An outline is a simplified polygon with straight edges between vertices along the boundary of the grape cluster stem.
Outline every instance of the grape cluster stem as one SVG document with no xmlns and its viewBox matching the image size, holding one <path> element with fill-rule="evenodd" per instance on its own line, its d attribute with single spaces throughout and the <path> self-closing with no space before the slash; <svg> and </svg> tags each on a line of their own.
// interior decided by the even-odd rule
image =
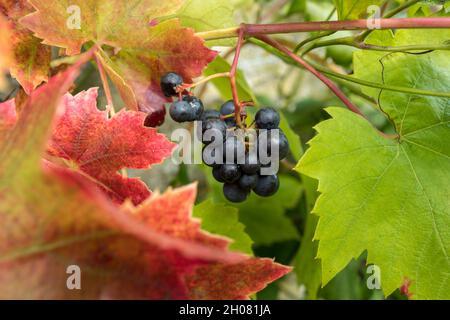
<svg viewBox="0 0 450 320">
<path fill-rule="evenodd" d="M 364 117 L 364 116 L 361 112 L 345 95 L 333 82 L 313 67 L 307 62 L 282 45 L 276 41 L 264 35 L 254 37 L 279 50 L 301 65 L 310 72 L 323 82 L 351 111 Z"/>
<path fill-rule="evenodd" d="M 244 41 L 245 31 L 245 25 L 242 25 L 238 32 L 238 39 L 235 52 L 234 58 L 231 66 L 230 73 L 230 82 L 232 94 L 233 99 L 235 108 L 235 114 L 236 126 L 240 128 L 244 127 L 242 124 L 241 117 L 242 105 L 239 99 L 237 90 L 236 79 L 237 67 L 241 49 Z"/>
<path fill-rule="evenodd" d="M 103 87 L 107 101 L 107 108 L 108 114 L 112 117 L 115 113 L 112 96 L 107 77 L 105 71 L 101 62 L 99 58 L 98 57 L 98 52 L 95 53 L 95 58 L 101 79 Z"/>
<path fill-rule="evenodd" d="M 361 19 L 357 20 L 323 21 L 300 22 L 271 24 L 245 24 L 245 36 L 256 36 L 268 34 L 276 34 L 306 32 L 333 31 L 350 30 L 370 30 L 366 19 Z M 423 29 L 430 28 L 450 28 L 450 17 L 433 17 L 431 18 L 382 18 L 377 20 L 380 24 L 378 29 L 410 29 L 419 28 Z M 195 33 L 205 40 L 214 40 L 238 37 L 241 29 L 243 29 L 243 25 L 239 26 Z"/>
</svg>

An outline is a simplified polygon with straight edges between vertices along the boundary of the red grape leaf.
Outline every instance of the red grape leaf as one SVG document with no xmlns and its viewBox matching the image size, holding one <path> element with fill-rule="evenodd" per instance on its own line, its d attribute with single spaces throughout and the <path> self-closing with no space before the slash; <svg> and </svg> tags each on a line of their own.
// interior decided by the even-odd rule
<svg viewBox="0 0 450 320">
<path fill-rule="evenodd" d="M 141 45 L 145 50 L 133 48 L 123 48 L 109 60 L 103 53 L 102 58 L 111 79 L 115 79 L 114 74 L 120 76 L 133 90 L 136 96 L 139 109 L 146 112 L 158 110 L 168 100 L 162 95 L 159 85 L 160 78 L 165 72 L 172 71 L 179 73 L 183 78 L 184 82 L 190 83 L 194 77 L 200 76 L 204 67 L 215 58 L 216 53 L 205 47 L 203 40 L 195 36 L 192 29 L 182 28 L 178 20 L 169 20 L 151 28 L 153 33 L 157 35 Z M 116 80 L 115 84 L 121 91 L 126 91 L 122 83 Z"/>
<path fill-rule="evenodd" d="M 5 102 L 1 103 L 0 104 L 0 143 L 5 138 L 7 134 L 14 126 L 16 122 L 17 117 L 16 110 L 15 101 L 16 100 L 12 99 Z"/>
<path fill-rule="evenodd" d="M 8 42 L 12 47 L 12 55 L 8 65 L 12 76 L 16 78 L 28 95 L 37 85 L 48 80 L 48 74 L 50 66 L 51 56 L 51 48 L 41 44 L 41 40 L 33 36 L 31 32 L 17 22 L 20 18 L 33 11 L 31 6 L 24 0 L 0 0 L 0 14 L 6 16 L 10 23 L 12 30 L 8 41 L 2 42 L 2 46 Z"/>
<path fill-rule="evenodd" d="M 0 298 L 38 298 L 42 299 L 61 298 L 155 298 L 178 299 L 211 297 L 217 299 L 234 297 L 245 298 L 271 281 L 287 273 L 290 269 L 277 264 L 268 259 L 253 258 L 228 251 L 228 241 L 224 238 L 210 235 L 200 230 L 199 222 L 190 218 L 196 195 L 195 185 L 169 191 L 162 195 L 155 194 L 136 208 L 130 204 L 120 207 L 110 201 L 96 184 L 80 173 L 45 161 L 43 167 L 41 158 L 50 135 L 53 118 L 64 92 L 68 89 L 77 73 L 77 65 L 70 68 L 33 92 L 25 102 L 19 118 L 6 139 L 0 143 Z M 67 286 L 67 267 L 77 265 L 81 271 L 81 290 L 69 290 Z M 223 294 L 217 291 L 226 280 L 229 284 Z"/>
<path fill-rule="evenodd" d="M 136 100 L 136 96 L 143 96 L 143 93 L 136 92 L 136 95 L 132 88 L 111 66 L 108 62 L 110 59 L 107 55 L 100 53 L 96 53 L 97 61 L 103 65 L 110 79 L 111 79 L 119 93 L 123 101 L 128 108 L 132 110 L 138 110 L 138 104 Z M 167 101 L 164 98 L 159 104 L 161 105 Z M 142 111 L 146 110 L 139 110 Z"/>
<path fill-rule="evenodd" d="M 188 267 L 190 263 L 185 261 L 181 265 L 179 256 L 176 264 L 180 265 L 183 269 L 189 299 L 248 299 L 249 295 L 263 289 L 267 283 L 276 280 L 289 272 L 291 268 L 274 263 L 272 259 L 262 258 L 252 258 L 248 258 L 234 264 L 218 263 L 212 263 L 201 265 L 195 265 L 193 269 Z M 161 232 L 187 240 L 192 240 L 222 250 L 228 249 L 229 241 L 224 238 L 218 237 L 214 239 L 205 232 L 200 232 L 200 221 L 192 218 L 192 211 L 195 199 L 195 188 L 189 187 L 168 191 L 161 197 L 151 197 L 133 211 L 133 214 L 150 226 Z"/>
<path fill-rule="evenodd" d="M 186 281 L 189 292 L 190 298 L 194 299 L 209 300 L 225 300 L 248 299 L 249 294 L 257 292 L 263 289 L 269 281 L 271 282 L 281 277 L 292 270 L 290 267 L 284 266 L 274 263 L 272 259 L 266 258 L 251 258 L 239 263 L 233 264 L 227 264 L 219 263 L 197 268 L 194 273 L 187 276 Z"/>
<path fill-rule="evenodd" d="M 131 47 L 139 48 L 144 42 L 153 40 L 144 36 L 151 35 L 150 20 L 175 13 L 182 4 L 183 0 L 158 1 L 154 0 L 129 1 L 117 0 L 29 0 L 30 4 L 37 10 L 21 20 L 22 24 L 35 32 L 37 37 L 44 39 L 46 43 L 67 49 L 67 55 L 79 54 L 83 44 L 90 41 L 101 44 L 106 44 L 116 48 Z M 79 8 L 79 18 L 76 12 Z M 67 10 L 71 8 L 75 10 Z"/>
<path fill-rule="evenodd" d="M 151 0 L 142 0 L 137 3 L 118 0 L 76 0 L 70 2 L 70 6 L 77 6 L 80 10 L 80 29 L 67 29 L 68 15 L 66 11 L 69 6 L 66 0 L 33 0 L 29 2 L 38 10 L 21 19 L 21 23 L 33 31 L 37 37 L 44 39 L 44 43 L 66 48 L 69 55 L 77 54 L 84 43 L 92 41 L 98 45 L 108 45 L 114 47 L 116 54 L 110 57 L 102 50 L 97 55 L 98 61 L 104 65 L 106 71 L 118 90 L 123 100 L 129 109 L 147 112 L 161 112 L 164 107 L 163 103 L 169 101 L 162 95 L 159 85 L 159 79 L 164 72 L 173 71 L 181 74 L 186 82 L 191 82 L 194 77 L 200 76 L 204 67 L 215 58 L 216 53 L 204 46 L 204 41 L 195 36 L 192 29 L 182 27 L 177 19 L 170 19 L 184 3 L 180 0 L 161 1 Z"/>
<path fill-rule="evenodd" d="M 160 163 L 171 154 L 176 145 L 167 140 L 165 136 L 157 133 L 156 129 L 143 126 L 145 114 L 140 112 L 122 110 L 109 120 L 108 112 L 98 110 L 96 105 L 97 89 L 93 88 L 86 91 L 81 92 L 75 96 L 68 94 L 64 95 L 61 107 L 61 113 L 56 122 L 48 149 L 49 154 L 71 161 L 72 166 L 76 167 L 98 183 L 115 201 L 122 202 L 129 197 L 136 206 L 149 196 L 150 192 L 145 184 L 137 178 L 127 178 L 120 175 L 118 171 L 123 168 L 145 169 L 154 164 Z"/>
<path fill-rule="evenodd" d="M 13 50 L 12 45 L 10 40 L 12 37 L 12 24 L 0 13 L 0 43 L 2 44 L 0 47 L 0 90 L 4 89 L 6 83 L 5 79 L 7 78 L 5 76 L 8 71 L 9 67 L 12 63 L 13 59 Z"/>
</svg>

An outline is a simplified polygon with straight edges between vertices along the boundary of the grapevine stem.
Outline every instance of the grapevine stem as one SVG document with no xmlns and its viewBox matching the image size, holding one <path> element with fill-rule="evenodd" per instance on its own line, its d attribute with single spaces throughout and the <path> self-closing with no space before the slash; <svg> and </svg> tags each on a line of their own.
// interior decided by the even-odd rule
<svg viewBox="0 0 450 320">
<path fill-rule="evenodd" d="M 236 75 L 238 62 L 241 49 L 244 39 L 245 28 L 240 28 L 234 57 L 229 74 L 232 94 L 233 99 L 235 108 L 235 115 L 236 123 L 237 127 L 242 128 L 241 117 L 241 106 L 240 101 L 238 95 L 236 81 Z"/>
<path fill-rule="evenodd" d="M 331 35 L 335 33 L 335 31 L 328 31 L 324 32 L 319 32 L 319 33 L 308 38 L 299 43 L 294 49 L 293 51 L 296 55 L 297 53 L 301 47 L 308 43 L 321 38 Z M 336 12 L 336 8 L 335 6 L 326 19 L 326 21 L 328 21 L 332 18 L 333 14 Z"/>
<path fill-rule="evenodd" d="M 295 47 L 293 52 L 296 53 L 305 45 L 315 40 L 331 35 L 335 33 L 335 31 L 325 31 L 327 32 L 322 32 L 316 35 L 314 35 L 306 39 L 301 42 Z"/>
<path fill-rule="evenodd" d="M 398 46 L 391 47 L 387 46 L 380 46 L 363 43 L 356 43 L 352 46 L 362 49 L 372 50 L 379 51 L 400 52 L 417 51 L 421 51 L 444 50 L 450 50 L 450 44 L 444 45 L 420 45 Z"/>
<path fill-rule="evenodd" d="M 319 79 L 340 99 L 351 111 L 364 117 L 360 110 L 354 105 L 336 85 L 330 80 L 304 60 L 274 40 L 264 35 L 255 37 L 258 39 L 277 49 L 287 55 L 296 62 L 301 65 L 306 69 L 313 74 Z"/>
<path fill-rule="evenodd" d="M 334 77 L 347 81 L 359 84 L 366 87 L 370 87 L 389 91 L 405 93 L 413 94 L 417 95 L 430 96 L 450 98 L 450 92 L 445 92 L 433 91 L 415 88 L 388 85 L 380 83 L 372 82 L 357 78 L 353 76 L 348 75 L 334 72 L 326 68 L 319 66 L 315 67 L 323 73 L 328 75 Z"/>
<path fill-rule="evenodd" d="M 369 22 L 372 20 L 361 19 L 359 20 L 327 21 L 320 21 L 272 24 L 247 24 L 235 27 L 223 29 L 219 29 L 203 32 L 196 33 L 196 35 L 206 40 L 212 40 L 236 37 L 240 35 L 240 30 L 245 29 L 245 36 L 256 36 L 268 34 L 294 33 L 301 32 L 328 31 L 353 30 L 371 30 Z M 380 25 L 375 29 L 399 29 L 422 28 L 450 28 L 450 17 L 434 17 L 432 18 L 384 18 L 375 20 Z"/>
<path fill-rule="evenodd" d="M 410 0 L 401 5 L 394 9 L 386 13 L 383 17 L 384 18 L 391 18 L 397 14 L 419 2 L 421 0 Z M 364 42 L 365 39 L 371 34 L 374 29 L 368 29 L 359 34 L 354 37 L 354 41 L 357 42 Z M 305 49 L 302 55 L 302 56 L 306 54 L 308 52 L 317 47 L 315 43 L 312 44 L 312 45 Z M 322 33 L 321 32 L 322 36 L 313 38 L 311 39 L 314 40 L 319 39 L 325 36 L 327 36 L 331 35 L 337 31 L 331 31 L 327 33 Z M 294 53 L 297 53 L 300 49 L 302 47 L 310 41 L 305 41 L 296 46 Z M 386 1 L 385 4 L 387 3 Z"/>
<path fill-rule="evenodd" d="M 312 31 L 328 31 L 351 30 L 364 30 L 369 29 L 369 20 L 362 19 L 360 20 L 328 21 L 323 22 L 319 21 L 294 23 L 268 24 L 262 24 L 258 25 L 248 24 L 246 26 L 246 35 L 252 36 L 255 35 L 281 33 L 286 33 Z M 379 19 L 375 21 L 379 23 L 379 29 L 398 29 L 421 28 L 450 28 L 450 18 L 444 17 L 440 18 L 401 18 Z"/>
<path fill-rule="evenodd" d="M 192 88 L 207 82 L 213 79 L 221 77 L 230 77 L 230 72 L 224 72 L 222 73 L 218 73 L 205 77 L 200 80 L 196 82 L 191 84 L 187 84 L 182 86 L 182 89 Z"/>
<path fill-rule="evenodd" d="M 345 74 L 335 72 L 327 68 L 315 63 L 310 62 L 313 66 L 316 69 L 322 73 L 334 78 L 340 79 L 349 82 L 358 84 L 362 86 L 376 88 L 391 91 L 397 92 L 408 93 L 417 95 L 430 96 L 450 98 L 450 92 L 445 92 L 433 91 L 415 88 L 395 86 L 379 83 L 368 81 L 361 79 Z M 292 60 L 292 59 L 285 56 L 266 44 L 260 41 L 253 39 L 251 39 L 248 41 L 254 44 L 275 55 L 287 63 L 293 65 L 299 65 Z"/>
<path fill-rule="evenodd" d="M 95 56 L 96 62 L 97 64 L 101 79 L 105 94 L 107 101 L 107 110 L 111 117 L 115 114 L 115 110 L 114 108 L 113 101 L 108 81 L 105 71 L 102 64 L 99 59 L 96 51 Z"/>
<path fill-rule="evenodd" d="M 421 1 L 422 0 L 411 0 L 404 3 L 404 4 L 399 6 L 388 12 L 382 17 L 384 18 L 390 18 L 401 12 L 406 9 Z M 370 30 L 366 30 L 359 35 L 358 38 L 361 42 L 362 41 L 374 30 L 372 29 L 368 29 Z"/>
<path fill-rule="evenodd" d="M 381 46 L 369 44 L 363 42 L 358 41 L 358 38 L 350 37 L 343 37 L 319 42 L 314 44 L 302 52 L 302 56 L 314 49 L 321 47 L 327 46 L 338 45 L 350 46 L 361 49 L 378 51 L 399 52 L 418 51 L 441 50 L 450 50 L 450 44 L 434 45 L 423 45 L 389 46 Z"/>
</svg>

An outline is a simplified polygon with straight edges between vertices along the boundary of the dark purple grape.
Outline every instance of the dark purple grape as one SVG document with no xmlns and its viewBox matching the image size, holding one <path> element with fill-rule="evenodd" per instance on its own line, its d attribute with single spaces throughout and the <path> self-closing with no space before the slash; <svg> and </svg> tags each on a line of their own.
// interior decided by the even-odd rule
<svg viewBox="0 0 450 320">
<path fill-rule="evenodd" d="M 206 110 L 204 110 L 200 119 L 203 123 L 204 122 L 210 119 L 220 119 L 220 112 L 216 110 L 210 109 Z"/>
<path fill-rule="evenodd" d="M 226 199 L 230 201 L 231 202 L 237 203 L 245 201 L 248 196 L 249 192 L 249 191 L 244 190 L 241 188 L 236 184 L 225 183 L 223 187 L 223 193 Z"/>
<path fill-rule="evenodd" d="M 190 106 L 191 109 L 190 112 L 191 117 L 189 121 L 201 120 L 200 119 L 204 109 L 202 101 L 198 98 L 194 96 L 186 95 L 184 95 L 182 99 L 183 101 L 187 102 Z"/>
<path fill-rule="evenodd" d="M 266 144 L 267 150 L 267 154 L 268 156 L 272 155 L 272 150 L 278 150 L 279 161 L 283 159 L 288 155 L 290 149 L 289 148 L 289 144 L 287 138 L 284 133 L 281 129 L 276 129 L 268 130 L 262 129 L 264 130 L 259 130 L 260 132 L 258 139 L 258 143 L 261 148 Z M 276 133 L 277 130 L 278 136 Z"/>
<path fill-rule="evenodd" d="M 175 121 L 180 123 L 183 122 L 191 121 L 192 115 L 191 107 L 190 107 L 189 103 L 183 100 L 179 100 L 181 101 L 176 101 L 172 103 L 169 109 L 169 113 L 172 119 Z"/>
<path fill-rule="evenodd" d="M 218 137 L 222 137 L 222 141 L 225 139 L 227 130 L 226 124 L 222 120 L 218 119 L 208 119 L 210 120 L 203 121 L 202 124 L 202 136 L 201 140 L 204 144 L 208 144 L 215 140 L 216 136 Z"/>
<path fill-rule="evenodd" d="M 256 113 L 255 118 L 256 127 L 259 129 L 274 129 L 278 128 L 280 121 L 280 116 L 278 112 L 274 109 L 270 107 L 266 107 L 261 109 Z"/>
<path fill-rule="evenodd" d="M 171 72 L 164 74 L 161 78 L 160 84 L 163 94 L 167 97 L 175 96 L 177 95 L 176 88 L 178 86 L 182 84 L 183 84 L 183 80 L 181 76 L 176 73 L 172 72 Z"/>
<path fill-rule="evenodd" d="M 236 181 L 240 178 L 241 174 L 240 167 L 236 164 L 223 164 L 220 168 L 220 176 L 225 182 L 232 183 Z"/>
<path fill-rule="evenodd" d="M 234 116 L 235 110 L 234 101 L 232 100 L 228 100 L 230 101 L 226 101 L 221 107 L 220 110 L 220 114 L 223 116 L 228 116 L 233 115 L 232 117 L 228 117 L 224 119 L 224 120 L 228 127 L 232 127 L 236 125 L 235 119 Z"/>
<path fill-rule="evenodd" d="M 277 147 L 278 149 L 279 157 L 279 161 L 285 158 L 288 154 L 290 149 L 289 148 L 289 144 L 287 138 L 284 133 L 281 129 L 273 129 L 269 131 L 270 144 L 269 142 L 269 154 L 272 154 L 272 150 L 276 150 Z M 278 130 L 278 136 L 277 138 L 275 134 L 271 134 L 275 131 L 273 130 Z"/>
<path fill-rule="evenodd" d="M 213 176 L 215 179 L 217 181 L 222 183 L 225 182 L 221 176 L 220 173 L 221 165 L 215 165 L 213 168 L 212 172 Z"/>
<path fill-rule="evenodd" d="M 250 190 L 256 187 L 258 180 L 258 175 L 256 174 L 251 175 L 245 174 L 243 174 L 239 179 L 238 183 L 241 188 L 245 190 Z"/>
<path fill-rule="evenodd" d="M 264 197 L 268 197 L 276 193 L 279 187 L 279 180 L 277 175 L 266 175 L 264 176 L 259 176 L 258 181 L 256 187 L 253 188 L 253 191 L 258 195 Z"/>
</svg>

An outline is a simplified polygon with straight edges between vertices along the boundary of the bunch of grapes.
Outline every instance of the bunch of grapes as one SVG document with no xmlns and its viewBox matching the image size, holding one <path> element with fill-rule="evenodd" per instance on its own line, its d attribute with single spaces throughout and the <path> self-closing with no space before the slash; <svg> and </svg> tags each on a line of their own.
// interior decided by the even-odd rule
<svg viewBox="0 0 450 320">
<path fill-rule="evenodd" d="M 276 172 L 271 172 L 267 169 L 273 166 L 271 162 L 275 157 L 277 162 L 286 157 L 289 151 L 289 143 L 283 131 L 279 128 L 280 116 L 276 110 L 270 107 L 262 108 L 256 113 L 254 122 L 255 128 L 238 128 L 236 122 L 234 100 L 229 100 L 220 107 L 220 111 L 214 110 L 205 110 L 200 99 L 190 94 L 180 94 L 179 89 L 183 82 L 182 78 L 175 73 L 168 73 L 161 78 L 161 87 L 165 96 L 176 96 L 180 97 L 170 105 L 169 114 L 174 121 L 178 122 L 201 121 L 201 133 L 199 137 L 204 145 L 202 154 L 203 162 L 212 168 L 212 173 L 215 179 L 223 184 L 223 194 L 231 202 L 244 202 L 252 191 L 261 197 L 267 197 L 276 193 L 279 187 L 279 180 Z M 261 157 L 262 153 L 268 157 Z M 278 164 L 274 167 L 278 168 Z"/>
</svg>

